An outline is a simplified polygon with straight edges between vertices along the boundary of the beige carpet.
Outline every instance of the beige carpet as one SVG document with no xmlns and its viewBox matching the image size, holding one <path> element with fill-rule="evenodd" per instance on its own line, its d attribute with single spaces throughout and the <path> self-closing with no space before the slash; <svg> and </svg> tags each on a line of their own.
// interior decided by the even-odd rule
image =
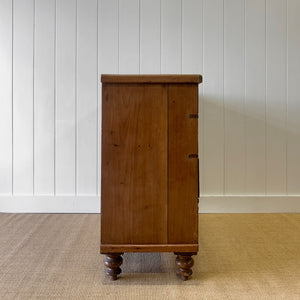
<svg viewBox="0 0 300 300">
<path fill-rule="evenodd" d="M 188 281 L 182 282 L 175 275 L 174 255 L 170 253 L 158 254 L 125 254 L 122 277 L 113 283 L 104 277 L 103 257 L 98 253 L 99 243 L 99 214 L 0 214 L 0 299 L 171 299 L 300 299 L 300 214 L 211 214 L 199 215 L 200 238 L 200 253 L 195 257 L 194 276 Z"/>
</svg>

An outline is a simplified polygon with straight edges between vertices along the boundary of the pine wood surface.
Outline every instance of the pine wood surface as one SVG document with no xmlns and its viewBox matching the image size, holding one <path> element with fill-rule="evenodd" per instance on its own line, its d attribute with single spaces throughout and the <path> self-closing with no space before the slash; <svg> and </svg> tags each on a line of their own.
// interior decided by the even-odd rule
<svg viewBox="0 0 300 300">
<path fill-rule="evenodd" d="M 100 250 L 102 254 L 131 251 L 159 251 L 166 245 L 164 251 L 179 252 L 197 252 L 198 234 L 198 127 L 198 84 L 193 81 L 201 75 L 159 75 L 155 76 L 141 75 L 102 75 L 102 180 L 101 205 L 102 209 L 101 244 Z M 159 83 L 148 83 L 149 78 Z"/>
<path fill-rule="evenodd" d="M 165 85 L 153 84 L 149 85 L 129 84 L 124 85 L 116 84 L 105 84 L 102 88 L 103 92 L 102 111 L 103 111 L 102 126 L 102 195 L 101 199 L 103 216 L 102 221 L 101 244 L 160 244 L 167 243 L 167 125 L 167 89 Z"/>
<path fill-rule="evenodd" d="M 126 252 L 178 252 L 182 251 L 191 252 L 198 252 L 198 244 L 139 244 L 141 245 L 133 244 L 101 244 L 100 249 L 101 253 L 118 253 L 123 251 Z"/>
<path fill-rule="evenodd" d="M 168 151 L 169 155 L 168 170 L 168 243 L 175 244 L 198 243 L 198 234 L 197 230 L 198 226 L 198 162 L 197 158 L 198 152 L 198 118 L 190 118 L 190 115 L 197 115 L 198 111 L 198 85 L 176 84 L 171 84 L 168 91 L 169 123 L 169 134 Z"/>
<path fill-rule="evenodd" d="M 170 75 L 172 74 L 164 75 L 129 75 L 125 74 L 121 75 L 107 74 L 103 74 L 101 77 L 101 82 L 104 83 L 201 83 L 202 81 L 202 76 L 200 75 Z"/>
</svg>

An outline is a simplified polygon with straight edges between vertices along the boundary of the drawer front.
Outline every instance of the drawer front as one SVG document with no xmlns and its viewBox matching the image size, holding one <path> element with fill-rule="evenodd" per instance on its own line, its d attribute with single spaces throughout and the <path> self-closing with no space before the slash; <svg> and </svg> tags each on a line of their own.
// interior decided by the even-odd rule
<svg viewBox="0 0 300 300">
<path fill-rule="evenodd" d="M 170 84 L 168 92 L 168 188 L 168 243 L 172 244 L 183 243 L 198 243 L 198 84 Z"/>
</svg>

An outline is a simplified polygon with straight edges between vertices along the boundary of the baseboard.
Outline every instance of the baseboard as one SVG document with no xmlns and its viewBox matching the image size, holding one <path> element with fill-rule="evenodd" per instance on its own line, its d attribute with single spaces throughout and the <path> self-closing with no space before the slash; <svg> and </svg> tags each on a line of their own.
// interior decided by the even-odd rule
<svg viewBox="0 0 300 300">
<path fill-rule="evenodd" d="M 300 213 L 300 196 L 296 195 L 294 196 L 204 196 L 200 197 L 199 202 L 199 213 L 282 213 Z"/>
<path fill-rule="evenodd" d="M 17 213 L 100 213 L 100 197 L 94 196 L 0 196 L 0 212 Z"/>
<path fill-rule="evenodd" d="M 278 213 L 282 212 L 293 213 L 300 213 L 300 196 L 296 195 L 297 196 L 202 196 L 199 200 L 199 213 Z M 21 213 L 100 213 L 100 197 L 96 196 L 11 196 L 0 195 L 0 212 Z"/>
</svg>

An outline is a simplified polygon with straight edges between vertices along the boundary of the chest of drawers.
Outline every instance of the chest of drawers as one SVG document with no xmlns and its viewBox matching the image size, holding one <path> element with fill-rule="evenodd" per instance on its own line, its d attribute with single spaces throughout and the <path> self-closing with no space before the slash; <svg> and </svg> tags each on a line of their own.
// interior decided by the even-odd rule
<svg viewBox="0 0 300 300">
<path fill-rule="evenodd" d="M 106 274 L 114 281 L 121 272 L 122 256 L 123 252 L 174 252 L 177 256 L 178 275 L 185 281 L 192 274 L 193 256 L 198 250 L 198 192 L 198 85 L 202 80 L 201 75 L 102 75 L 102 153 L 101 176 L 101 241 L 100 252 L 105 255 Z"/>
</svg>

